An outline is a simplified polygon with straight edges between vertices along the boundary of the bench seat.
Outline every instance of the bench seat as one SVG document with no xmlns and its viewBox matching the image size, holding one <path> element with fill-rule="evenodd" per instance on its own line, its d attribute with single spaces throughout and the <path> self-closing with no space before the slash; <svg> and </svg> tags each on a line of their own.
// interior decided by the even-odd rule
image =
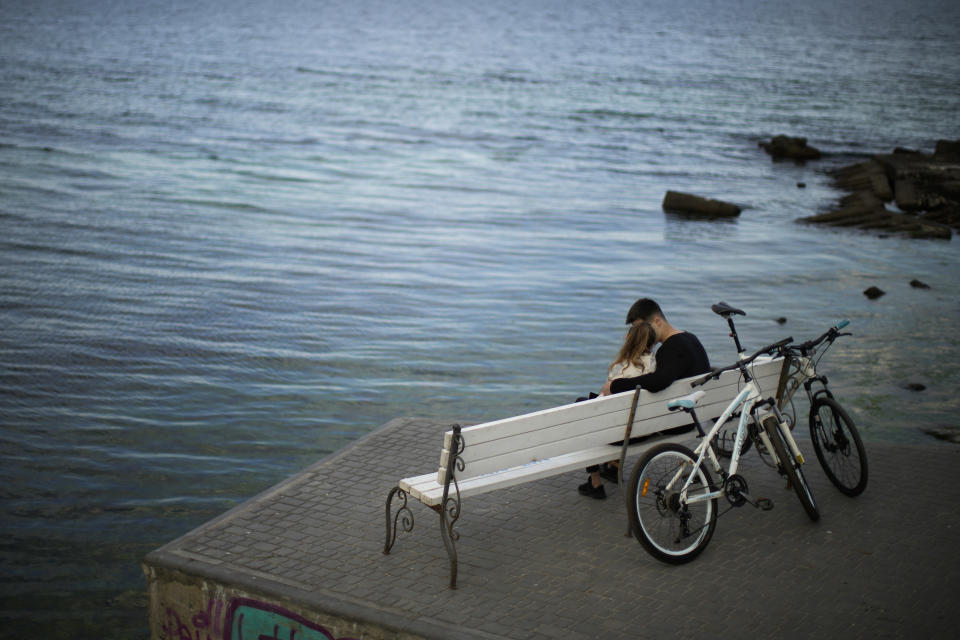
<svg viewBox="0 0 960 640">
<path fill-rule="evenodd" d="M 581 470 L 588 466 L 615 459 L 620 455 L 622 448 L 618 445 L 605 444 L 591 448 L 559 455 L 554 457 L 532 461 L 522 466 L 491 472 L 462 480 L 458 478 L 459 496 L 463 498 L 544 478 L 575 470 Z M 426 506 L 433 507 L 440 505 L 445 485 L 438 482 L 438 474 L 433 472 L 400 480 L 398 486 Z M 690 441 L 692 426 L 684 434 L 676 435 L 651 436 L 656 442 L 671 441 Z M 651 441 L 645 440 L 628 445 L 627 456 L 638 454 L 650 446 Z"/>
</svg>

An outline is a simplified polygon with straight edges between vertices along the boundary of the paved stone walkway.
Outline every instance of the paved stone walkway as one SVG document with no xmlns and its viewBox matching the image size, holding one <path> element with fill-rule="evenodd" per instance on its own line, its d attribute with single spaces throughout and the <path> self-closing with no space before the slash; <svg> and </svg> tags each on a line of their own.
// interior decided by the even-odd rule
<svg viewBox="0 0 960 640">
<path fill-rule="evenodd" d="M 622 492 L 610 485 L 605 502 L 581 497 L 575 490 L 585 474 L 571 473 L 465 500 L 458 525 L 460 567 L 457 591 L 448 590 L 448 564 L 434 512 L 411 500 L 417 524 L 412 533 L 401 533 L 391 556 L 383 556 L 385 497 L 398 478 L 436 469 L 445 424 L 419 419 L 397 419 L 360 441 L 151 554 L 147 561 L 268 593 L 334 614 L 376 623 L 407 634 L 439 640 L 509 638 L 527 640 L 625 639 L 679 637 L 774 637 L 849 638 L 956 637 L 960 613 L 960 447 L 940 442 L 923 447 L 867 443 L 871 479 L 863 496 L 847 499 L 829 484 L 811 451 L 806 473 L 823 513 L 819 523 L 810 522 L 792 491 L 751 452 L 742 467 L 753 495 L 772 498 L 776 507 L 767 513 L 747 507 L 722 515 L 710 546 L 695 562 L 669 567 L 651 558 L 633 538 L 625 537 L 626 517 Z"/>
</svg>

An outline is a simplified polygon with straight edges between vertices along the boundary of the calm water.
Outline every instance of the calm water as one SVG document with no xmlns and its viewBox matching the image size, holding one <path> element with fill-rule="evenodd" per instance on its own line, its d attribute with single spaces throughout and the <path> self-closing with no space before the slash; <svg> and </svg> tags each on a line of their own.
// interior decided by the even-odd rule
<svg viewBox="0 0 960 640">
<path fill-rule="evenodd" d="M 838 197 L 822 170 L 901 145 L 931 151 L 937 138 L 960 138 L 960 5 L 954 2 L 709 0 L 561 2 L 192 1 L 71 3 L 39 0 L 0 4 L 0 637 L 127 638 L 147 635 L 141 556 L 399 415 L 474 422 L 552 406 L 598 386 L 622 336 L 625 310 L 641 294 L 659 298 L 673 323 L 699 334 L 716 364 L 732 362 L 734 347 L 708 305 L 722 298 L 749 311 L 738 326 L 750 347 L 791 334 L 809 338 L 846 316 L 854 333 L 823 362 L 868 441 L 933 442 L 919 428 L 957 424 L 957 242 L 922 242 L 794 225 L 794 218 L 825 210 Z M 662 213 L 659 203 L 668 188 L 731 200 L 747 207 L 734 223 L 689 221 Z M 777 133 L 804 136 L 830 156 L 807 166 L 771 162 L 756 143 Z M 871 303 L 860 292 L 873 284 L 889 292 Z M 902 382 L 921 382 L 927 391 L 908 393 Z M 931 284 L 930 291 L 909 288 L 913 277 Z"/>
</svg>

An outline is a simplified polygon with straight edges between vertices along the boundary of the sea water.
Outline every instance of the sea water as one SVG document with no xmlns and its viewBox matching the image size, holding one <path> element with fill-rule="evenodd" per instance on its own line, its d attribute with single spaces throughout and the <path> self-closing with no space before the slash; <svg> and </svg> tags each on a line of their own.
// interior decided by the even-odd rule
<svg viewBox="0 0 960 640">
<path fill-rule="evenodd" d="M 641 295 L 658 299 L 672 324 L 698 334 L 718 367 L 736 357 L 725 323 L 708 308 L 721 299 L 748 312 L 737 324 L 748 349 L 783 337 L 812 338 L 843 317 L 852 324 L 821 365 L 867 441 L 941 444 L 921 429 L 957 425 L 957 244 L 799 225 L 795 219 L 827 210 L 840 198 L 824 171 L 902 146 L 930 152 L 938 138 L 960 139 L 960 5 L 954 2 L 728 0 L 551 2 L 174 0 L 150 2 L 34 0 L 0 6 L 0 637 L 145 637 L 145 596 L 139 562 L 144 554 L 400 415 L 467 423 L 560 405 L 599 386 L 623 336 L 625 311 Z M 660 201 L 670 188 L 742 204 L 737 219 L 710 222 L 665 214 Z M 778 133 L 807 137 L 826 157 L 804 165 L 772 161 L 756 144 Z M 888 292 L 876 301 L 861 294 L 870 285 Z"/>
</svg>

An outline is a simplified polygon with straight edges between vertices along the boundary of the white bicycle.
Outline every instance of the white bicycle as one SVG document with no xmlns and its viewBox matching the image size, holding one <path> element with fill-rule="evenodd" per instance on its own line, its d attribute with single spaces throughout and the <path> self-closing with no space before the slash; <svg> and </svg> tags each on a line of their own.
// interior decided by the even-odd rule
<svg viewBox="0 0 960 640">
<path fill-rule="evenodd" d="M 773 353 L 791 342 L 791 337 L 764 348 L 730 366 L 715 370 L 690 384 L 695 388 L 727 371 L 738 369 L 744 384 L 737 396 L 728 405 L 709 431 L 705 433 L 696 415 L 696 405 L 705 393 L 700 390 L 667 404 L 670 410 L 683 410 L 689 413 L 702 441 L 694 451 L 673 442 L 652 447 L 633 469 L 626 496 L 631 531 L 648 552 L 659 560 L 672 564 L 686 563 L 697 557 L 709 543 L 716 526 L 719 498 L 724 498 L 732 508 L 748 504 L 768 511 L 774 506 L 769 499 L 755 499 L 750 495 L 746 479 L 737 473 L 744 442 L 749 438 L 772 452 L 779 472 L 788 479 L 810 519 L 819 520 L 819 510 L 802 470 L 803 457 L 772 397 L 765 397 L 751 372 L 751 364 L 761 356 Z M 728 467 L 725 471 L 720 464 L 715 439 L 722 426 L 739 411 L 739 420 Z M 711 471 L 719 477 L 719 484 L 715 483 Z"/>
</svg>

